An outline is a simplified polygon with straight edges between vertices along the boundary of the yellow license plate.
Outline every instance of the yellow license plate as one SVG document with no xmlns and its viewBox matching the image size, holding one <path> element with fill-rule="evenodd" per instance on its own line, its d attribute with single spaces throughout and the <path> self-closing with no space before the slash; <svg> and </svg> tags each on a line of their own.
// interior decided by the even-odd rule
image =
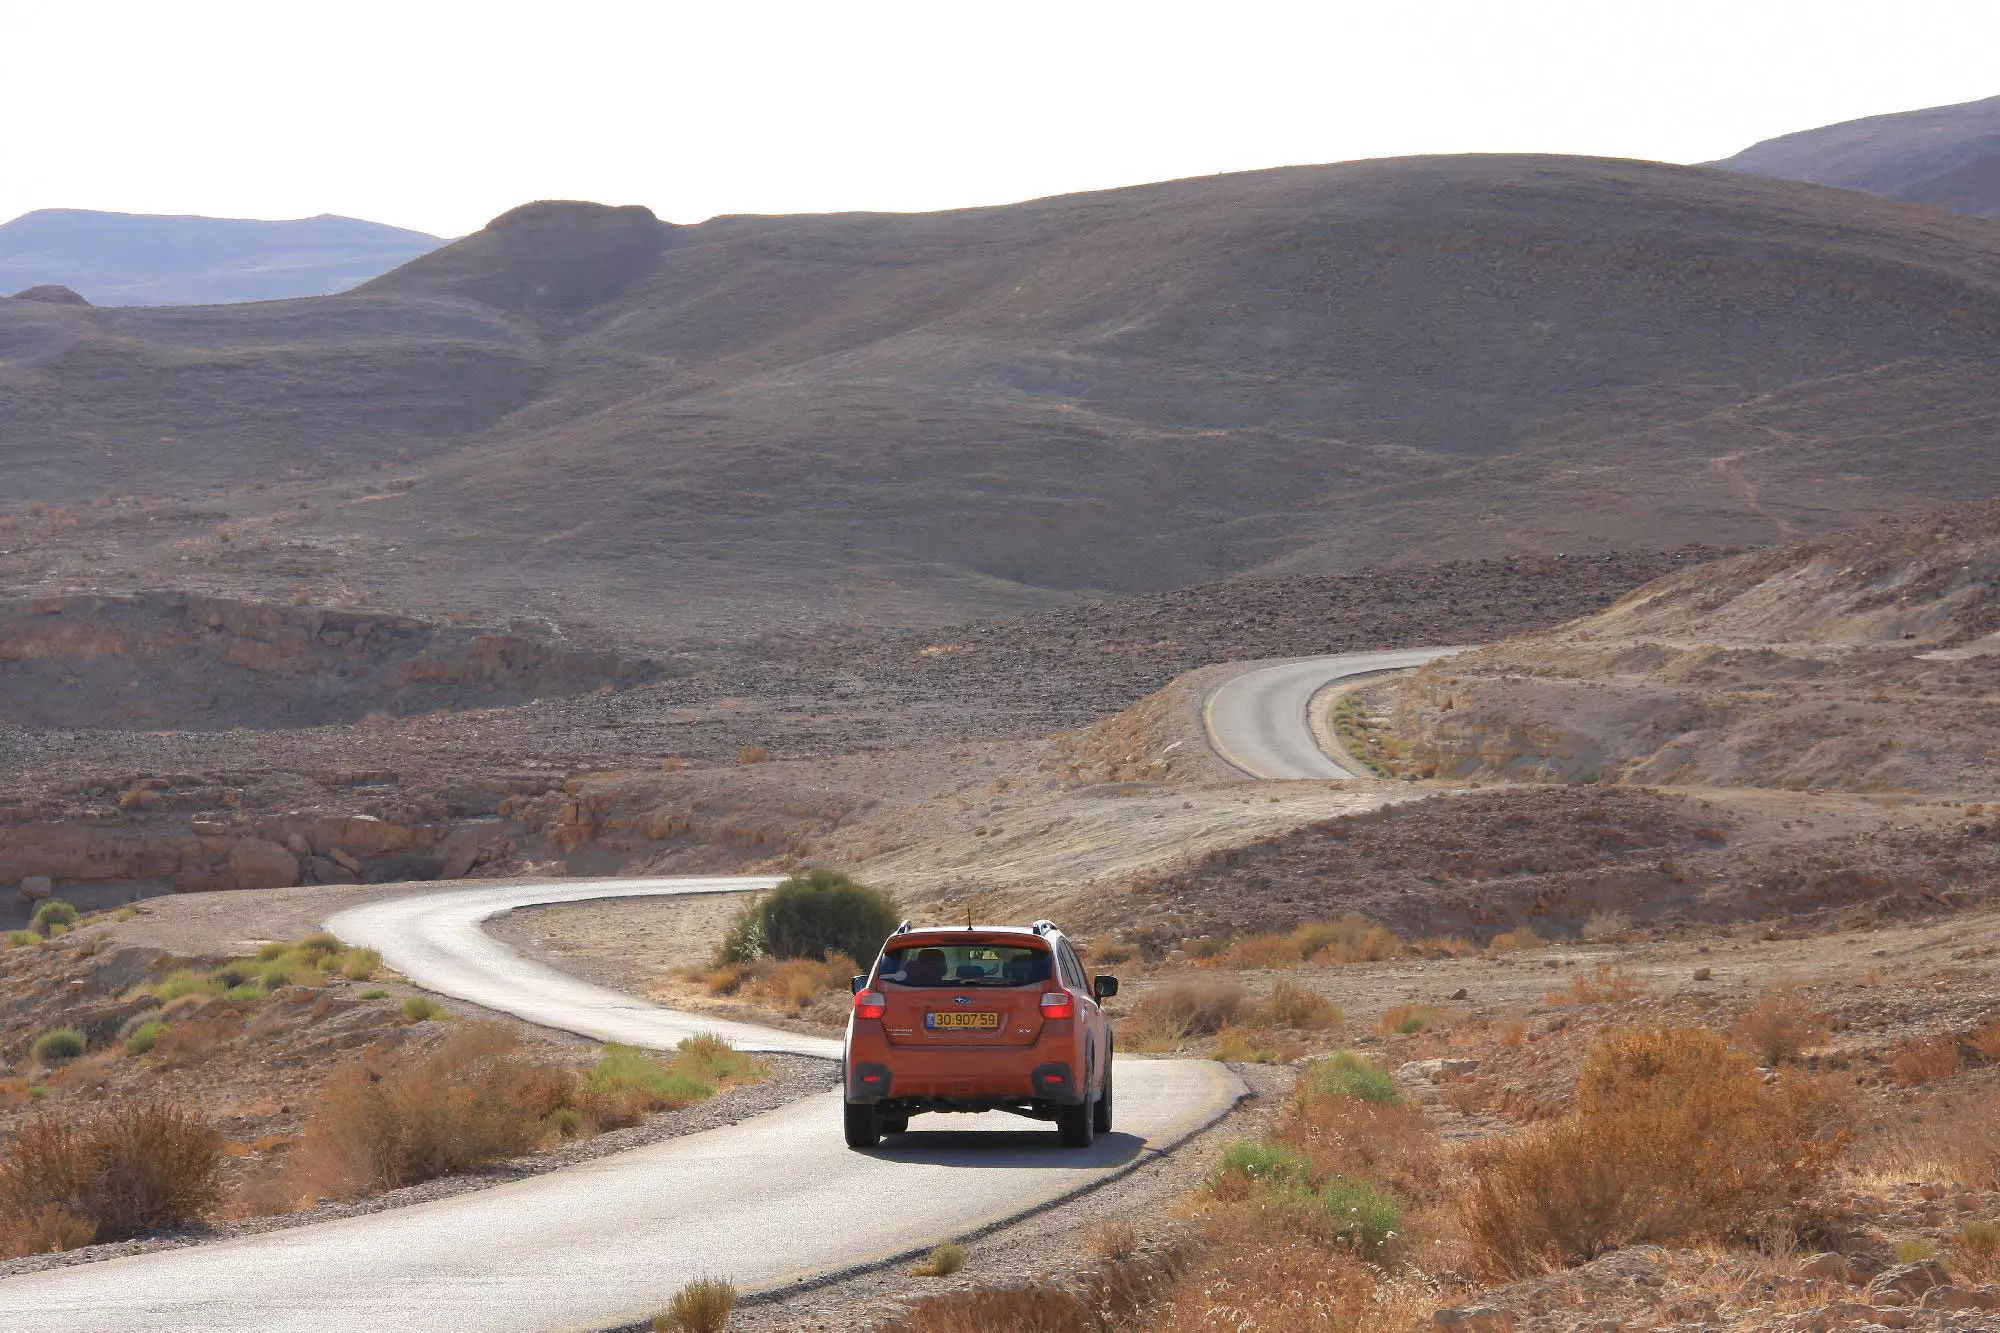
<svg viewBox="0 0 2000 1333">
<path fill-rule="evenodd" d="M 999 1025 L 999 1015 L 995 1012 L 931 1012 L 926 1015 L 926 1027 L 930 1029 L 996 1029 Z"/>
</svg>

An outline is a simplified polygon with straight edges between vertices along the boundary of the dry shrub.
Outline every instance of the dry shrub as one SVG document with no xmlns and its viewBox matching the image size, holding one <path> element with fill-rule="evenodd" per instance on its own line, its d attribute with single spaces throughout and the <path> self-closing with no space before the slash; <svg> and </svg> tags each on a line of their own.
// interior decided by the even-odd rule
<svg viewBox="0 0 2000 1333">
<path fill-rule="evenodd" d="M 1444 1017 L 1435 1006 L 1413 1003 L 1396 1006 L 1384 1012 L 1380 1020 L 1380 1028 L 1383 1033 L 1393 1035 L 1411 1035 L 1430 1030 Z"/>
<path fill-rule="evenodd" d="M 1235 982 L 1200 976 L 1181 976 L 1165 982 L 1147 991 L 1135 1002 L 1129 1018 L 1119 1027 L 1126 1047 L 1137 1050 L 1172 1049 L 1190 1036 L 1214 1034 L 1240 1015 L 1246 1005 L 1247 991 Z"/>
<path fill-rule="evenodd" d="M 1169 1285 L 1143 1318 L 1115 1324 L 1051 1325 L 1096 1333 L 1113 1327 L 1155 1333 L 1242 1333 L 1246 1330 L 1284 1330 L 1288 1333 L 1346 1333 L 1414 1327 L 1430 1310 L 1408 1303 L 1399 1284 L 1384 1281 L 1382 1271 L 1344 1249 L 1325 1247 L 1300 1234 L 1292 1211 L 1246 1203 L 1219 1207 L 1209 1220 L 1210 1245 L 1187 1272 Z M 1007 1327 L 1039 1330 L 1039 1326 L 1022 1324 Z"/>
<path fill-rule="evenodd" d="M 1956 1036 L 1945 1034 L 1910 1041 L 1898 1048 L 1891 1060 L 1891 1074 L 1900 1084 L 1917 1085 L 1957 1075 L 1963 1068 L 1963 1056 Z"/>
<path fill-rule="evenodd" d="M 824 961 L 807 958 L 779 960 L 764 958 L 750 965 L 739 984 L 737 993 L 779 1009 L 791 1016 L 799 1016 L 824 996 L 842 997 L 849 992 L 850 978 L 861 970 L 851 957 L 837 951 L 828 954 Z"/>
<path fill-rule="evenodd" d="M 1220 1033 L 1210 1058 L 1223 1062 L 1269 1064 L 1289 1064 L 1304 1053 L 1304 1048 L 1293 1037 L 1282 1035 L 1267 1027 L 1228 1026 Z"/>
<path fill-rule="evenodd" d="M 193 1017 L 174 1022 L 157 1037 L 151 1053 L 156 1063 L 166 1069 L 188 1068 L 205 1063 L 218 1048 L 235 1040 L 243 1030 L 242 1014 L 232 1007 L 203 1002 Z"/>
<path fill-rule="evenodd" d="M 699 978 L 709 992 L 716 995 L 735 995 L 742 985 L 745 974 L 745 966 L 738 964 L 725 964 L 711 969 L 697 970 Z"/>
<path fill-rule="evenodd" d="M 1411 946 L 1411 951 L 1428 958 L 1439 959 L 1468 957 L 1480 953 L 1479 945 L 1461 936 L 1430 936 L 1417 941 Z"/>
<path fill-rule="evenodd" d="M 1820 1131 L 1829 1115 L 1830 1098 L 1815 1082 L 1794 1076 L 1767 1087 L 1747 1059 L 1713 1032 L 1660 1030 L 1627 1034 L 1602 1041 L 1586 1058 L 1578 1079 L 1575 1114 L 1469 1150 L 1472 1182 L 1464 1207 L 1464 1228 L 1482 1269 L 1504 1279 L 1586 1260 L 1629 1244 L 1743 1237 L 1775 1230 L 1822 1180 L 1844 1143 L 1842 1136 Z"/>
<path fill-rule="evenodd" d="M 1546 942 L 1530 926 L 1522 926 L 1496 935 L 1489 943 L 1489 948 L 1496 953 L 1519 951 L 1543 946 Z"/>
<path fill-rule="evenodd" d="M 1236 969 L 1297 967 L 1307 962 L 1338 964 L 1395 958 L 1405 952 L 1402 942 L 1392 933 L 1357 917 L 1303 923 L 1289 932 L 1246 937 L 1200 958 L 1203 965 Z"/>
<path fill-rule="evenodd" d="M 2000 1223 L 1989 1221 L 1969 1221 L 1963 1225 L 1951 1243 L 1951 1267 L 1958 1278 L 1979 1284 L 1989 1283 L 2000 1276 Z"/>
<path fill-rule="evenodd" d="M 688 1282 L 675 1293 L 667 1310 L 653 1319 L 652 1326 L 656 1333 L 722 1333 L 735 1307 L 738 1295 L 732 1283 L 720 1278 L 706 1277 Z"/>
<path fill-rule="evenodd" d="M 1122 1261 L 1137 1252 L 1140 1240 L 1138 1231 L 1131 1222 L 1120 1219 L 1113 1219 L 1094 1225 L 1086 1234 L 1086 1248 L 1096 1255 Z"/>
<path fill-rule="evenodd" d="M 323 1088 L 320 1103 L 308 1120 L 296 1162 L 299 1186 L 319 1195 L 350 1198 L 468 1171 L 533 1149 L 544 1135 L 544 1122 L 555 1112 L 580 1100 L 574 1072 L 513 1057 L 519 1041 L 496 1023 L 470 1023 L 429 1054 L 395 1059 L 379 1054 L 337 1070 Z"/>
<path fill-rule="evenodd" d="M 912 1269 L 915 1275 L 941 1277 L 953 1275 L 964 1268 L 967 1258 L 967 1253 L 963 1245 L 949 1240 L 940 1243 L 931 1250 L 923 1262 Z"/>
<path fill-rule="evenodd" d="M 1970 1044 L 1990 1061 L 2000 1062 L 2000 1020 L 1991 1021 L 1970 1039 Z"/>
<path fill-rule="evenodd" d="M 95 1224 L 71 1214 L 59 1206 L 49 1205 L 20 1216 L 0 1216 L 0 1260 L 80 1248 L 93 1242 L 97 1232 Z"/>
<path fill-rule="evenodd" d="M 0 1213 L 16 1243 L 41 1240 L 61 1249 L 92 1240 L 112 1241 L 195 1220 L 218 1203 L 224 1138 L 190 1111 L 169 1101 L 115 1103 L 75 1118 L 44 1112 L 20 1127 L 0 1167 Z M 90 1236 L 78 1241 L 87 1225 Z"/>
<path fill-rule="evenodd" d="M 771 751 L 767 748 L 762 746 L 747 746 L 740 749 L 737 759 L 740 764 L 748 765 L 761 763 L 769 761 L 772 757 Z"/>
<path fill-rule="evenodd" d="M 1828 1033 L 1828 1015 L 1812 1004 L 1794 986 L 1778 985 L 1766 989 L 1749 1009 L 1739 1016 L 1734 1027 L 1735 1038 L 1763 1065 L 1772 1067 L 1799 1059 L 1803 1050 L 1823 1042 Z"/>
<path fill-rule="evenodd" d="M 1280 979 L 1258 1009 L 1260 1016 L 1270 1024 L 1308 1031 L 1323 1031 L 1339 1027 L 1344 1022 L 1344 1015 L 1338 1004 L 1317 992 L 1288 979 Z"/>
<path fill-rule="evenodd" d="M 1083 1275 L 1073 1290 L 1049 1285 L 1026 1287 L 982 1287 L 920 1299 L 895 1318 L 877 1326 L 874 1333 L 1108 1333 L 1114 1329 L 1139 1327 L 1134 1318 L 1154 1305 L 1189 1268 L 1190 1248 L 1176 1245 L 1147 1256 L 1104 1260 Z"/>
<path fill-rule="evenodd" d="M 1983 1089 L 1960 1089 L 1948 1095 L 1928 1094 L 1908 1104 L 1890 1121 L 1865 1126 L 1851 1155 L 1856 1171 L 1897 1182 L 1916 1180 L 1948 1181 L 1964 1188 L 1983 1191 L 2000 1188 L 2000 1104 Z"/>
<path fill-rule="evenodd" d="M 1634 999 L 1646 992 L 1649 984 L 1644 977 L 1619 964 L 1600 963 L 1589 973 L 1580 973 L 1572 978 L 1566 991 L 1548 993 L 1546 999 L 1549 1004 L 1597 1004 L 1620 1003 Z"/>
</svg>

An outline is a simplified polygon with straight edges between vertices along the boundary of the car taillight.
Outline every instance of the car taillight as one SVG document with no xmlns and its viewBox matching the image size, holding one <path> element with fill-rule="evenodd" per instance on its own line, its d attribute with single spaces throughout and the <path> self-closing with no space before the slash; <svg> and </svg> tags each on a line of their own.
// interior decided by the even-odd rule
<svg viewBox="0 0 2000 1333">
<path fill-rule="evenodd" d="M 1075 1015 L 1075 1005 L 1073 997 L 1066 991 L 1058 990 L 1044 993 L 1040 998 L 1041 1015 L 1045 1020 L 1062 1019 L 1072 1019 Z"/>
<path fill-rule="evenodd" d="M 854 1015 L 859 1018 L 876 1019 L 882 1018 L 886 1012 L 886 998 L 882 993 L 871 991 L 862 991 L 855 995 L 853 1005 Z"/>
</svg>

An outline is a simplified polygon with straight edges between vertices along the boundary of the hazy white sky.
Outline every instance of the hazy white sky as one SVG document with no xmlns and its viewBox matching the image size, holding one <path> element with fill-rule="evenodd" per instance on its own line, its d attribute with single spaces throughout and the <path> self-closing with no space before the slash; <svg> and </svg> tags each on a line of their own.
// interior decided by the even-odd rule
<svg viewBox="0 0 2000 1333">
<path fill-rule="evenodd" d="M 334 212 L 456 235 L 527 199 L 559 197 L 646 204 L 675 222 L 730 212 L 933 209 L 1273 165 L 1428 152 L 1551 151 L 1698 161 L 1727 155 L 1761 138 L 1843 119 L 2000 95 L 2000 0 L 1398 0 L 1173 4 L 1101 0 L 717 2 L 354 0 L 306 5 L 269 0 L 0 0 L 0 122 L 9 128 L 0 173 L 0 219 L 45 206 L 277 218 Z"/>
</svg>

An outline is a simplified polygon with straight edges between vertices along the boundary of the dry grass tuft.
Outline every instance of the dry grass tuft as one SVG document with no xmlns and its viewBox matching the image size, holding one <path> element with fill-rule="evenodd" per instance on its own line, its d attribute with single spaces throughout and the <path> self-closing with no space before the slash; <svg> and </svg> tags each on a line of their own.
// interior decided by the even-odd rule
<svg viewBox="0 0 2000 1333">
<path fill-rule="evenodd" d="M 0 1222 L 15 1247 L 70 1248 L 83 1243 L 119 1240 L 195 1220 L 219 1202 L 223 1137 L 190 1111 L 172 1102 L 115 1103 L 73 1119 L 45 1111 L 20 1127 L 0 1164 Z"/>
<path fill-rule="evenodd" d="M 1114 1260 L 1124 1260 L 1136 1253 L 1140 1242 L 1139 1232 L 1131 1222 L 1119 1218 L 1099 1223 L 1089 1229 L 1085 1239 L 1086 1247 L 1091 1253 Z"/>
<path fill-rule="evenodd" d="M 1306 922 L 1288 932 L 1253 936 L 1238 940 L 1201 959 L 1202 965 L 1235 969 L 1298 967 L 1309 961 L 1326 965 L 1393 959 L 1407 951 L 1397 936 L 1356 916 L 1330 921 Z"/>
<path fill-rule="evenodd" d="M 1380 1020 L 1380 1028 L 1383 1033 L 1393 1035 L 1411 1035 L 1430 1030 L 1439 1023 L 1443 1015 L 1436 1007 L 1422 1004 L 1404 1004 L 1385 1011 Z"/>
<path fill-rule="evenodd" d="M 1697 1031 L 1650 1031 L 1609 1038 L 1591 1051 L 1578 1077 L 1576 1114 L 1471 1148 L 1472 1184 L 1464 1206 L 1464 1227 L 1481 1267 L 1492 1277 L 1509 1278 L 1583 1261 L 1633 1243 L 1733 1238 L 1768 1233 L 1786 1223 L 1829 1171 L 1845 1139 L 1822 1131 L 1830 1108 L 1829 1096 L 1812 1081 L 1792 1076 L 1767 1087 L 1746 1058 L 1716 1034 Z"/>
<path fill-rule="evenodd" d="M 949 1276 L 963 1270 L 967 1259 L 967 1253 L 964 1246 L 956 1242 L 948 1240 L 940 1243 L 931 1250 L 925 1260 L 911 1269 L 915 1275 L 939 1277 Z"/>
<path fill-rule="evenodd" d="M 1105 1333 L 1109 1330 L 1152 1327 L 1140 1319 L 1187 1271 L 1190 1256 L 1187 1247 L 1174 1247 L 1149 1256 L 1106 1260 L 1082 1277 L 1075 1291 L 1054 1286 L 982 1287 L 925 1298 L 912 1304 L 905 1312 L 876 1328 L 874 1333 Z"/>
<path fill-rule="evenodd" d="M 1550 992 L 1545 999 L 1548 1004 L 1603 1004 L 1622 1003 L 1636 998 L 1647 991 L 1649 984 L 1643 976 L 1626 968 L 1622 964 L 1600 963 L 1590 973 L 1580 973 L 1572 978 L 1566 991 Z"/>
<path fill-rule="evenodd" d="M 1135 1050 L 1171 1050 L 1191 1036 L 1214 1034 L 1239 1016 L 1247 1005 L 1247 991 L 1236 982 L 1202 976 L 1181 976 L 1155 986 L 1140 997 L 1119 1029 L 1123 1048 Z"/>
<path fill-rule="evenodd" d="M 1259 1016 L 1271 1025 L 1294 1028 L 1304 1031 L 1325 1031 L 1340 1027 L 1344 1021 L 1344 1014 L 1338 1004 L 1317 992 L 1288 979 L 1280 979 L 1258 1009 Z"/>
<path fill-rule="evenodd" d="M 1958 1039 L 1949 1033 L 1910 1041 L 1898 1048 L 1891 1060 L 1891 1075 L 1901 1084 L 1918 1085 L 1953 1076 L 1963 1071 L 1964 1062 Z"/>
<path fill-rule="evenodd" d="M 1825 1041 L 1828 1031 L 1828 1015 L 1812 1004 L 1793 986 L 1780 984 L 1766 989 L 1749 1009 L 1739 1016 L 1733 1029 L 1736 1040 L 1764 1066 L 1773 1067 L 1798 1060 L 1804 1050 Z"/>
<path fill-rule="evenodd" d="M 654 1333 L 723 1333 L 736 1304 L 738 1291 L 725 1279 L 709 1277 L 697 1279 L 686 1284 L 675 1293 L 667 1310 L 651 1320 Z"/>
<path fill-rule="evenodd" d="M 1522 926 L 1496 935 L 1489 943 L 1489 949 L 1496 953 L 1503 953 L 1531 949 L 1541 947 L 1547 942 L 1530 927 Z"/>
</svg>

